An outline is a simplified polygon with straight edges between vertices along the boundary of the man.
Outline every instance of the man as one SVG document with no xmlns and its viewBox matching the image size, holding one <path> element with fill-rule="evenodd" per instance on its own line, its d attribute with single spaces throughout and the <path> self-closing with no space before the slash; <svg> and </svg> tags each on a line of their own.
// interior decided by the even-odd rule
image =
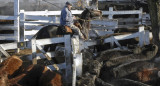
<svg viewBox="0 0 160 86">
<path fill-rule="evenodd" d="M 61 13 L 60 23 L 61 25 L 70 27 L 75 33 L 77 36 L 78 34 L 81 39 L 85 39 L 83 35 L 79 29 L 79 28 L 74 25 L 73 24 L 73 19 L 76 19 L 75 16 L 73 16 L 71 12 L 72 4 L 71 3 L 67 1 L 66 4 L 62 10 Z"/>
</svg>

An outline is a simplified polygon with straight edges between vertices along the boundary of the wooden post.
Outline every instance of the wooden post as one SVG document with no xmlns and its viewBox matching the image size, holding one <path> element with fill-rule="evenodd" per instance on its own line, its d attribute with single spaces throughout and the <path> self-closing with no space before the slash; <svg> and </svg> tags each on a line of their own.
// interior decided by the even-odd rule
<svg viewBox="0 0 160 86">
<path fill-rule="evenodd" d="M 72 86 L 76 86 L 76 60 L 73 56 L 73 77 L 72 82 Z"/>
<path fill-rule="evenodd" d="M 46 14 L 48 13 L 48 9 L 45 10 Z M 48 17 L 48 15 L 44 15 L 47 17 Z"/>
<path fill-rule="evenodd" d="M 75 37 L 75 34 L 72 38 L 72 48 L 73 54 L 79 53 L 79 36 L 77 34 Z"/>
<path fill-rule="evenodd" d="M 65 40 L 65 58 L 66 66 L 66 70 L 65 79 L 66 83 L 72 83 L 72 67 L 71 54 L 71 39 L 70 35 L 66 35 L 64 36 Z"/>
<path fill-rule="evenodd" d="M 145 37 L 144 30 L 144 26 L 139 26 L 139 44 L 141 48 L 144 44 L 144 35 Z"/>
<path fill-rule="evenodd" d="M 113 15 L 111 14 L 109 14 L 108 19 L 113 19 Z M 113 7 L 109 7 L 109 11 L 113 11 Z"/>
<path fill-rule="evenodd" d="M 56 16 L 51 17 L 53 18 L 53 23 L 56 23 Z"/>
<path fill-rule="evenodd" d="M 139 14 L 139 20 L 141 20 L 137 23 L 140 25 L 142 24 L 142 20 L 143 12 L 143 8 L 138 9 L 142 12 Z"/>
<path fill-rule="evenodd" d="M 160 54 L 159 55 L 160 51 L 160 14 L 159 16 L 160 12 L 159 9 L 160 11 L 160 0 L 147 0 L 148 4 L 149 11 L 151 19 L 152 31 L 153 39 L 152 39 L 154 44 L 155 44 L 159 47 L 158 50 L 157 56 L 159 56 Z"/>
<path fill-rule="evenodd" d="M 32 62 L 33 64 L 37 64 L 36 53 L 36 39 L 34 38 L 32 39 L 31 40 L 32 52 Z"/>
<path fill-rule="evenodd" d="M 111 39 L 110 43 L 110 47 L 113 48 L 114 48 L 114 40 L 113 36 L 109 39 Z"/>
<path fill-rule="evenodd" d="M 14 15 L 15 19 L 14 22 L 14 26 L 17 27 L 17 30 L 14 30 L 14 36 L 17 37 L 16 41 L 19 42 L 20 42 L 20 34 L 19 21 L 19 0 L 14 0 Z M 19 49 L 17 49 L 17 52 L 19 52 Z"/>
<path fill-rule="evenodd" d="M 145 37 L 144 35 L 145 39 L 145 45 L 146 45 L 150 44 L 150 40 L 149 33 L 151 33 L 147 30 L 145 30 Z"/>
<path fill-rule="evenodd" d="M 23 21 L 25 21 L 25 17 L 24 10 L 20 10 L 20 29 L 21 27 L 20 34 L 20 41 L 23 42 L 25 41 L 25 34 L 24 36 L 25 29 L 25 25 Z"/>
</svg>

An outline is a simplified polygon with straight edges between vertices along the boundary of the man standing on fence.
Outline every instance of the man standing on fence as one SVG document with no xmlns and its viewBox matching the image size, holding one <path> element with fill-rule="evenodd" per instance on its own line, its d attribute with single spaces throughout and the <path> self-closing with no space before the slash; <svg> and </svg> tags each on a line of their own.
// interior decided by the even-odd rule
<svg viewBox="0 0 160 86">
<path fill-rule="evenodd" d="M 71 28 L 75 33 L 75 34 L 79 35 L 81 39 L 85 39 L 84 36 L 81 32 L 79 28 L 74 25 L 73 24 L 73 19 L 76 19 L 75 16 L 73 16 L 71 12 L 72 4 L 71 3 L 67 1 L 64 7 L 61 12 L 60 24 L 64 26 L 67 26 Z"/>
</svg>

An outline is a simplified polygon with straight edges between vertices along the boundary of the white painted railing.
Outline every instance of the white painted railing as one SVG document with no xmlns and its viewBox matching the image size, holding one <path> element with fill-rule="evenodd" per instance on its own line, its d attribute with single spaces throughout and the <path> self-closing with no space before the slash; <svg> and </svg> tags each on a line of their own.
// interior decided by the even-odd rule
<svg viewBox="0 0 160 86">
<path fill-rule="evenodd" d="M 14 25 L 9 25 L 11 26 L 5 25 L 7 26 L 2 26 L 1 25 L 0 30 L 14 30 L 14 33 L 13 34 L 9 34 L 7 37 L 5 34 L 5 36 L 2 34 L 0 34 L 0 40 L 13 40 L 19 42 L 20 41 L 19 30 L 20 32 L 19 27 L 19 0 L 14 0 L 14 16 L 2 16 L 4 15 L 0 16 L 0 20 L 14 20 Z"/>
<path fill-rule="evenodd" d="M 44 39 L 40 39 L 36 40 L 34 37 L 31 39 L 32 49 L 32 59 L 34 64 L 35 64 L 37 63 L 36 58 L 38 54 L 36 52 L 38 48 L 50 62 L 51 60 L 52 55 L 50 58 L 48 54 L 46 54 L 46 53 L 41 46 L 43 45 L 52 44 L 60 43 L 64 43 L 65 50 L 64 54 L 65 58 L 65 62 L 60 64 L 56 64 L 56 66 L 52 64 L 53 65 L 48 66 L 50 69 L 55 70 L 57 65 L 58 67 L 58 69 L 65 69 L 65 80 L 67 83 L 71 83 L 72 79 L 72 61 L 71 57 L 72 53 L 71 44 L 71 39 L 70 35 L 65 35 L 64 37 L 52 38 Z"/>
<path fill-rule="evenodd" d="M 21 38 L 25 38 L 23 39 L 27 40 L 31 38 L 34 32 L 35 34 L 39 29 L 43 27 L 43 25 L 58 24 L 59 24 L 59 21 L 60 11 L 46 11 L 48 10 L 44 11 L 26 11 L 22 10 L 20 11 L 21 19 L 20 17 L 21 25 L 24 29 L 25 27 L 24 31 L 24 35 L 21 35 Z M 146 24 L 145 19 L 146 21 L 146 18 L 145 13 L 144 15 L 141 7 L 139 10 L 117 11 L 113 11 L 113 7 L 111 7 L 110 6 L 109 11 L 102 11 L 103 16 L 104 15 L 108 15 L 108 19 L 114 19 L 113 16 L 116 15 L 121 15 L 132 14 L 136 14 L 140 17 L 136 18 L 120 18 L 116 19 L 118 20 L 118 28 L 123 28 L 121 27 L 128 28 L 133 28 L 135 26 L 143 24 Z M 81 14 L 82 12 L 83 11 L 76 10 L 72 10 L 72 13 L 75 14 Z M 120 24 L 122 23 L 126 23 L 127 24 L 122 25 Z M 31 21 L 25 21 L 27 20 L 33 20 Z M 32 35 L 30 36 L 29 37 L 30 32 Z M 137 24 L 133 24 L 136 22 L 137 22 Z M 129 22 L 134 22 L 132 23 L 128 23 Z M 104 24 L 110 23 L 108 22 Z M 33 32 L 31 31 L 34 30 Z M 142 20 L 143 18 L 143 22 Z M 25 36 L 26 34 L 26 38 Z"/>
</svg>

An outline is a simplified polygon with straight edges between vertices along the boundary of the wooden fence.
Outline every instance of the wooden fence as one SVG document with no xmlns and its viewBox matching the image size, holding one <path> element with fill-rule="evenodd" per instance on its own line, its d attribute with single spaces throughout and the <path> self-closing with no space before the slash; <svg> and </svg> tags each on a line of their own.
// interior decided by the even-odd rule
<svg viewBox="0 0 160 86">
<path fill-rule="evenodd" d="M 27 47 L 26 44 L 31 44 L 28 46 L 31 46 L 32 50 L 32 55 L 28 56 L 28 59 L 32 60 L 33 64 L 37 64 L 37 57 L 41 57 L 41 59 L 45 58 L 49 59 L 47 60 L 52 64 L 47 66 L 47 67 L 52 70 L 58 70 L 58 71 L 62 69 L 65 69 L 65 82 L 67 83 L 71 83 L 72 81 L 73 76 L 74 77 L 76 77 L 76 75 L 80 75 L 80 73 L 82 73 L 82 61 L 81 62 L 80 64 L 80 59 L 82 60 L 82 56 L 82 55 L 83 54 L 79 53 L 79 49 L 77 49 L 77 45 L 78 47 L 80 46 L 76 44 L 79 44 L 77 40 L 75 42 L 75 39 L 78 39 L 79 40 L 78 36 L 75 37 L 77 38 L 73 38 L 71 39 L 70 35 L 65 35 L 64 37 L 52 38 L 40 39 L 36 40 L 34 37 L 30 40 L 32 41 L 28 43 L 23 43 L 24 46 L 20 46 L 24 48 Z M 42 47 L 42 46 L 50 44 L 55 44 L 57 43 L 64 43 L 65 51 L 64 49 L 65 62 L 60 64 L 54 64 L 51 60 L 52 57 L 54 57 L 54 52 L 45 52 Z M 7 57 L 11 56 L 5 51 L 7 50 L 21 48 L 18 46 L 22 44 L 18 43 L 8 43 L 6 44 L 0 44 L 0 52 L 1 52 Z M 72 61 L 74 61 L 74 68 L 77 69 L 73 71 L 72 65 Z M 36 53 L 37 50 L 39 50 L 42 52 L 40 53 Z M 76 64 L 78 60 L 79 65 L 78 63 L 78 67 L 79 67 L 78 69 Z M 75 72 L 77 72 L 81 72 L 78 74 Z M 73 56 L 74 58 L 72 59 L 71 57 Z M 72 74 L 74 72 L 75 75 Z M 73 81 L 77 81 L 75 80 L 74 80 Z M 75 79 L 77 78 L 73 78 Z M 74 83 L 76 82 L 72 82 Z"/>
<path fill-rule="evenodd" d="M 14 0 L 14 16 L 0 16 L 0 20 L 14 20 L 14 25 L 6 25 L 4 26 L 0 25 L 0 30 L 14 30 L 14 34 L 0 34 L 0 40 L 13 40 L 19 42 L 20 40 L 20 36 L 19 35 L 20 31 L 19 24 L 19 0 Z"/>
<path fill-rule="evenodd" d="M 46 25 L 55 24 L 55 25 L 59 24 L 60 16 L 59 18 L 60 14 L 60 11 L 46 11 L 48 10 L 44 11 L 27 11 L 21 10 L 20 13 L 20 17 L 21 27 L 23 28 L 21 32 L 21 36 L 20 36 L 22 41 L 24 40 L 26 41 L 30 39 L 37 31 Z M 114 27 L 118 28 L 134 28 L 136 26 L 143 25 L 141 24 L 146 25 L 151 24 L 148 21 L 148 17 L 145 15 L 149 15 L 144 13 L 143 12 L 141 7 L 139 10 L 117 11 L 113 11 L 113 7 L 111 7 L 110 6 L 109 11 L 102 11 L 103 16 L 104 16 L 108 15 L 108 19 L 110 19 L 109 21 L 116 18 L 113 18 L 114 15 L 138 15 L 138 18 L 119 18 L 115 19 L 118 20 L 118 27 L 117 26 L 115 23 L 116 26 Z M 78 15 L 82 13 L 82 11 L 76 10 L 72 10 L 73 15 L 74 14 L 78 14 Z M 109 23 L 110 24 L 107 19 L 103 19 L 105 20 L 100 20 L 102 21 L 107 20 L 105 24 Z M 103 34 L 104 34 L 104 31 L 99 32 Z M 93 23 L 96 24 L 96 22 Z"/>
<path fill-rule="evenodd" d="M 59 21 L 60 11 L 27 11 L 21 10 L 19 14 L 19 3 L 18 5 L 19 0 L 15 0 L 15 12 L 14 10 L 15 15 L 13 16 L 0 16 L 0 19 L 9 20 L 15 20 L 14 25 L 10 26 L 3 26 L 2 25 L 1 30 L 14 30 L 14 34 L 0 34 L 1 39 L 0 40 L 17 40 L 18 42 L 21 41 L 26 41 L 30 39 L 37 31 L 46 25 L 55 24 L 59 24 Z M 135 15 L 136 14 L 140 17 L 136 18 L 125 18 L 127 19 L 122 18 L 118 18 L 118 28 L 122 28 L 123 27 L 127 28 L 131 28 L 138 25 L 145 24 L 147 25 L 150 24 L 148 14 L 143 13 L 142 9 L 141 8 L 138 10 L 119 11 L 113 11 L 113 7 L 111 7 L 110 6 L 109 11 L 102 11 L 103 15 L 108 15 L 108 19 L 114 19 L 113 16 L 116 15 L 124 15 L 131 14 Z M 76 10 L 72 10 L 72 13 L 75 14 L 81 14 L 82 12 L 83 11 Z M 137 22 L 137 24 L 127 24 L 129 22 Z M 123 23 L 121 22 L 126 23 L 125 25 L 119 25 Z M 18 29 L 21 28 L 18 26 L 21 26 L 22 29 Z M 20 19 L 20 23 L 19 21 Z M 108 23 L 107 21 L 106 23 Z"/>
</svg>

